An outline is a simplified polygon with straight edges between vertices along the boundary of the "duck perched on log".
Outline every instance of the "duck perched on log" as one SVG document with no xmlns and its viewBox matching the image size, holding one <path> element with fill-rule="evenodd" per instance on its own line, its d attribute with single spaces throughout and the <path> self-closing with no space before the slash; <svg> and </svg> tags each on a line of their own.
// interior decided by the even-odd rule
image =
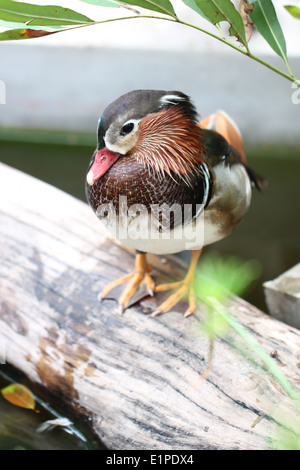
<svg viewBox="0 0 300 470">
<path fill-rule="evenodd" d="M 248 166 L 240 133 L 234 122 L 223 112 L 217 112 L 199 122 L 196 110 L 187 94 L 177 91 L 135 90 L 121 96 L 105 109 L 98 125 L 98 143 L 89 166 L 86 179 L 86 196 L 91 207 L 110 232 L 124 244 L 136 249 L 136 259 L 134 271 L 113 282 L 103 289 L 100 295 L 102 300 L 115 286 L 128 282 L 119 299 L 119 307 L 121 313 L 127 308 L 130 300 L 140 285 L 144 283 L 149 294 L 170 289 L 174 291 L 156 310 L 153 315 L 164 313 L 172 309 L 182 298 L 187 297 L 188 305 L 185 316 L 193 314 L 196 309 L 196 300 L 193 283 L 197 263 L 204 246 L 214 243 L 230 234 L 244 217 L 250 205 L 252 186 L 261 187 L 262 181 Z M 147 253 L 162 255 L 179 252 L 191 249 L 191 263 L 185 278 L 181 281 L 155 286 L 146 257 Z"/>
</svg>

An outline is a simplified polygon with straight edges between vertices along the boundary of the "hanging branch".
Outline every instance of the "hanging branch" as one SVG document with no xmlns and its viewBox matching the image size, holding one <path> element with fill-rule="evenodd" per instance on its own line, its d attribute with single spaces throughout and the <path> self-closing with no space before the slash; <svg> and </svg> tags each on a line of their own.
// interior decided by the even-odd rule
<svg viewBox="0 0 300 470">
<path fill-rule="evenodd" d="M 178 17 L 172 4 L 169 0 L 129 0 L 125 1 L 119 0 L 80 0 L 86 3 L 94 4 L 100 7 L 123 8 L 130 11 L 132 15 L 96 21 L 71 9 L 55 6 L 43 6 L 8 0 L 1 0 L 0 11 L 0 26 L 7 28 L 4 32 L 0 33 L 0 40 L 28 39 L 52 34 L 68 30 L 115 21 L 130 20 L 135 18 L 152 19 L 168 21 L 189 27 L 210 36 L 242 54 L 259 63 L 290 81 L 299 84 L 299 80 L 293 74 L 288 59 L 285 38 L 273 4 L 271 0 L 240 0 L 238 11 L 230 0 L 181 0 L 208 22 L 216 27 L 216 33 L 211 32 L 200 26 L 186 22 Z M 249 43 L 254 25 L 273 50 L 283 61 L 287 69 L 286 72 L 274 66 L 252 53 L 249 47 Z M 293 18 L 300 19 L 300 8 L 292 6 L 285 6 L 286 10 L 290 12 Z M 224 23 L 229 25 L 229 38 L 226 37 L 221 27 Z M 154 14 L 142 14 L 135 7 L 154 12 Z"/>
</svg>

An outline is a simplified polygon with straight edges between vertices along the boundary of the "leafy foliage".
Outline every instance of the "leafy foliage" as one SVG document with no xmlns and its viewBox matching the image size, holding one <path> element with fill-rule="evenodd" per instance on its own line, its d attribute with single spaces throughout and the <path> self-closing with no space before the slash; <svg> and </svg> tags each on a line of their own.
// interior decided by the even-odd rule
<svg viewBox="0 0 300 470">
<path fill-rule="evenodd" d="M 287 61 L 287 54 L 285 38 L 276 14 L 276 12 L 271 0 L 249 0 L 254 6 L 253 10 L 250 16 L 258 30 L 275 52 L 285 61 Z"/>
<path fill-rule="evenodd" d="M 225 21 L 229 23 L 230 27 L 229 31 L 231 36 L 235 36 L 247 49 L 247 44 L 246 40 L 244 24 L 241 16 L 234 6 L 230 0 L 183 0 L 188 6 L 192 8 L 199 13 L 210 22 L 215 25 L 221 22 Z"/>
<path fill-rule="evenodd" d="M 143 8 L 149 10 L 164 14 L 174 17 L 176 17 L 176 15 L 172 5 L 168 0 L 126 0 L 126 2 L 120 1 L 121 4 L 125 4 L 124 3 L 132 5 Z"/>
<path fill-rule="evenodd" d="M 238 10 L 231 0 L 182 0 L 184 4 L 191 8 L 208 22 L 216 27 L 216 34 L 196 25 L 188 23 L 178 17 L 170 0 L 81 0 L 82 2 L 96 5 L 100 7 L 123 8 L 130 11 L 131 16 L 99 21 L 95 21 L 73 10 L 59 6 L 45 5 L 37 5 L 11 0 L 1 0 L 0 9 L 0 26 L 8 29 L 0 34 L 0 40 L 25 39 L 39 37 L 55 32 L 111 21 L 135 18 L 156 18 L 175 22 L 193 28 L 209 35 L 262 64 L 289 80 L 298 84 L 298 80 L 294 77 L 288 61 L 285 38 L 276 13 L 272 0 L 240 0 Z M 249 46 L 249 41 L 254 27 L 262 35 L 276 54 L 282 58 L 288 70 L 288 74 L 282 71 L 251 53 Z M 287 5 L 286 10 L 290 12 L 293 17 L 300 18 L 300 7 Z M 226 23 L 229 28 L 229 37 L 227 38 L 220 25 Z M 149 11 L 150 14 L 144 14 L 144 10 Z M 142 7 L 142 12 L 138 9 Z M 232 40 L 234 37 L 237 41 Z"/>
<path fill-rule="evenodd" d="M 66 26 L 84 24 L 92 22 L 88 17 L 69 9 L 57 6 L 44 6 L 31 4 L 9 0 L 1 0 L 0 7 L 0 17 L 2 21 L 21 23 L 42 26 Z"/>
</svg>

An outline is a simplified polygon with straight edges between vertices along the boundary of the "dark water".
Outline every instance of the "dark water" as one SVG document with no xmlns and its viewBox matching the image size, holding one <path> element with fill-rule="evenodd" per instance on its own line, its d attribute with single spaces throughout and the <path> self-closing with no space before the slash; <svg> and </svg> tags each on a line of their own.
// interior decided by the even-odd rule
<svg viewBox="0 0 300 470">
<path fill-rule="evenodd" d="M 268 188 L 263 192 L 254 191 L 251 207 L 246 217 L 233 234 L 213 246 L 206 249 L 207 253 L 211 249 L 217 250 L 220 254 L 234 254 L 246 260 L 251 259 L 257 259 L 261 263 L 262 271 L 261 276 L 245 297 L 256 306 L 266 311 L 262 283 L 267 280 L 273 279 L 300 261 L 300 149 L 293 148 L 270 147 L 252 148 L 246 149 L 249 163 L 254 169 L 268 180 Z M 37 144 L 21 142 L 0 142 L 0 160 L 5 163 L 50 183 L 85 201 L 84 185 L 86 170 L 93 151 L 93 145 L 73 145 Z M 95 217 L 95 224 L 99 223 Z"/>
<path fill-rule="evenodd" d="M 69 415 L 66 410 L 62 410 L 54 406 L 55 400 L 49 400 L 49 396 L 44 392 L 31 383 L 19 372 L 13 369 L 8 364 L 0 364 L 0 390 L 13 383 L 20 383 L 28 387 L 33 394 L 36 401 L 35 410 L 23 408 L 17 406 L 9 402 L 0 394 L 0 450 L 89 450 L 102 449 L 102 445 L 91 433 L 88 425 L 85 426 L 82 422 L 78 423 L 74 420 L 74 417 Z M 70 424 L 66 427 L 58 426 L 43 431 L 40 427 L 44 421 L 62 419 L 60 418 L 68 419 Z"/>
</svg>

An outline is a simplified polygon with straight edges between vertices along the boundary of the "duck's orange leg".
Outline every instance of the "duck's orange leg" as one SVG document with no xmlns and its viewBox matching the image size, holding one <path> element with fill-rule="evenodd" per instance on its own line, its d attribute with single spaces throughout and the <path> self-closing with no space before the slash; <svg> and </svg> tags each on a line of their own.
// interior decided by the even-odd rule
<svg viewBox="0 0 300 470">
<path fill-rule="evenodd" d="M 144 282 L 148 293 L 152 296 L 154 291 L 155 286 L 150 273 L 152 269 L 148 264 L 146 260 L 146 254 L 142 253 L 137 253 L 135 263 L 135 268 L 134 272 L 127 274 L 121 278 L 114 281 L 104 288 L 99 295 L 99 299 L 101 300 L 115 287 L 122 284 L 127 281 L 129 281 L 128 284 L 122 293 L 118 301 L 119 305 L 119 310 L 122 314 L 127 307 L 132 297 L 135 293 L 142 282 Z"/>
<path fill-rule="evenodd" d="M 189 298 L 188 299 L 188 308 L 186 311 L 184 316 L 187 317 L 191 315 L 195 312 L 196 308 L 196 298 L 194 290 L 194 277 L 197 264 L 199 258 L 201 254 L 202 250 L 192 250 L 191 253 L 191 261 L 188 272 L 183 280 L 177 282 L 162 284 L 155 287 L 155 292 L 158 292 L 173 289 L 176 291 L 166 299 L 155 311 L 152 315 L 155 316 L 160 314 L 165 313 L 172 309 L 179 301 L 185 297 Z"/>
</svg>

